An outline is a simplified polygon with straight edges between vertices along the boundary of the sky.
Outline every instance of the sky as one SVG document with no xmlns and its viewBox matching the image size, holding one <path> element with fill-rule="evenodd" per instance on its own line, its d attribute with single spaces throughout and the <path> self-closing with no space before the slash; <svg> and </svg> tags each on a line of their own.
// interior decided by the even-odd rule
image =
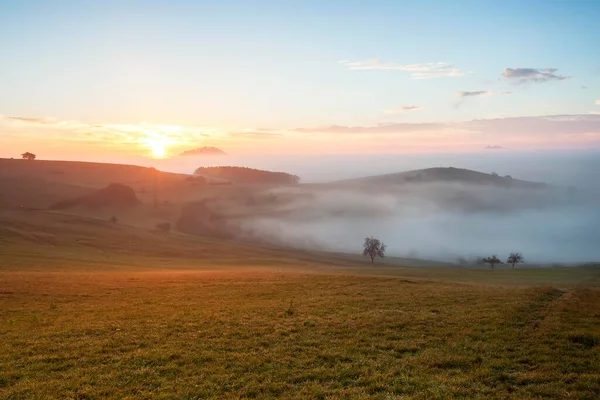
<svg viewBox="0 0 600 400">
<path fill-rule="evenodd" d="M 598 54 L 600 2 L 589 0 L 465 1 L 184 1 L 0 0 L 0 157 L 18 157 L 27 150 L 41 158 L 128 162 L 144 159 L 168 159 L 195 147 L 216 146 L 233 155 L 426 154 L 503 151 L 546 151 L 600 148 L 600 58 Z"/>
</svg>

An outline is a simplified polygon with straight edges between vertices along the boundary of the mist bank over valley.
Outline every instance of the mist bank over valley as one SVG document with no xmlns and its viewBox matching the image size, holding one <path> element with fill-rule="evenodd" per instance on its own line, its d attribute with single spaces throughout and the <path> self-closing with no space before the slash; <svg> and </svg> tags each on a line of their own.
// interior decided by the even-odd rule
<svg viewBox="0 0 600 400">
<path fill-rule="evenodd" d="M 4 189 L 0 199 L 0 206 L 15 209 L 46 209 L 57 204 L 74 204 L 67 212 L 105 220 L 117 215 L 119 222 L 147 228 L 166 222 L 180 232 L 199 236 L 224 238 L 278 246 L 358 254 L 365 237 L 374 236 L 388 244 L 387 255 L 455 262 L 460 258 L 467 259 L 496 255 L 504 260 L 510 252 L 522 252 L 529 264 L 582 263 L 600 261 L 600 218 L 597 152 L 517 153 L 495 151 L 483 154 L 431 156 L 355 156 L 349 155 L 300 157 L 296 156 L 260 157 L 222 155 L 218 162 L 204 156 L 190 156 L 159 160 L 146 164 L 159 170 L 181 172 L 176 174 L 128 165 L 36 160 L 1 160 L 0 176 Z M 110 207 L 88 207 L 89 199 L 96 205 L 97 191 L 114 182 L 129 186 L 141 205 L 121 210 L 119 201 Z M 204 165 L 230 165 L 245 164 L 243 168 L 200 168 Z M 486 165 L 479 171 L 454 168 L 466 164 Z M 412 170 L 400 166 L 422 164 L 429 168 Z M 431 165 L 455 162 L 453 167 L 431 167 Z M 289 177 L 294 179 L 269 179 L 265 177 Z M 251 167 L 286 173 L 255 170 Z"/>
<path fill-rule="evenodd" d="M 487 177 L 477 183 L 423 178 L 423 182 L 405 181 L 407 174 L 401 174 L 327 184 L 316 184 L 272 189 L 252 198 L 252 203 L 215 201 L 208 206 L 237 225 L 240 236 L 270 243 L 302 248 L 355 253 L 366 236 L 376 236 L 388 244 L 388 255 L 394 256 L 456 262 L 459 258 L 468 259 L 495 254 L 504 259 L 511 252 L 524 252 L 527 262 L 538 264 L 575 263 L 593 262 L 600 259 L 600 213 L 592 181 L 581 189 L 547 185 L 451 168 L 414 171 L 414 174 L 443 176 L 442 171 L 454 171 L 461 177 Z"/>
</svg>

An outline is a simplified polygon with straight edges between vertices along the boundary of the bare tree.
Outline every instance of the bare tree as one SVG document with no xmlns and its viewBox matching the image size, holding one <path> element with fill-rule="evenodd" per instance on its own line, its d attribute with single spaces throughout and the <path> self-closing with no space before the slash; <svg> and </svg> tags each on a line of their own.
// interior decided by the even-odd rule
<svg viewBox="0 0 600 400">
<path fill-rule="evenodd" d="M 36 159 L 36 155 L 32 153 L 28 152 L 26 152 L 21 155 L 23 159 L 27 160 L 32 161 Z"/>
<path fill-rule="evenodd" d="M 506 263 L 512 265 L 512 268 L 514 268 L 515 264 L 524 263 L 524 258 L 521 252 L 512 252 L 507 259 Z"/>
<path fill-rule="evenodd" d="M 363 246 L 363 256 L 369 256 L 373 264 L 376 257 L 384 258 L 385 251 L 386 245 L 378 239 L 371 237 L 366 237 Z"/>
<path fill-rule="evenodd" d="M 494 269 L 495 265 L 498 264 L 503 264 L 503 262 L 495 255 L 493 255 L 493 256 L 485 258 L 482 259 L 483 264 L 490 264 L 491 268 Z"/>
</svg>

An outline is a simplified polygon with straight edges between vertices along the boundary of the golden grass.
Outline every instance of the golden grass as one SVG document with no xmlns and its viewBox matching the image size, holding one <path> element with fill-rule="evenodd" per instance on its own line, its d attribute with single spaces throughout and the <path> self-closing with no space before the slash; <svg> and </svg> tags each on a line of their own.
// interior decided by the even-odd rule
<svg viewBox="0 0 600 400">
<path fill-rule="evenodd" d="M 128 399 L 283 398 L 326 399 L 569 398 L 596 399 L 600 397 L 600 268 L 565 268 L 469 269 L 391 259 L 372 267 L 368 260 L 348 255 L 263 248 L 227 241 L 159 233 L 130 226 L 74 216 L 49 213 L 0 211 L 0 398 L 15 399 Z"/>
<path fill-rule="evenodd" d="M 401 278 L 322 274 L 245 268 L 220 271 L 167 270 L 136 272 L 0 272 L 0 398 L 274 398 L 423 398 L 594 398 L 600 396 L 600 350 L 599 344 L 600 290 L 596 287 L 577 287 L 564 291 L 549 287 L 513 287 L 417 282 Z"/>
</svg>

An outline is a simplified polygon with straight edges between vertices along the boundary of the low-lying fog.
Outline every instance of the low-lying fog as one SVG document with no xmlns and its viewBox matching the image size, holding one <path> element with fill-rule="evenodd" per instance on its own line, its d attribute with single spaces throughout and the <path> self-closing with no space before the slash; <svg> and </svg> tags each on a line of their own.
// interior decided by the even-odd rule
<svg viewBox="0 0 600 400">
<path fill-rule="evenodd" d="M 555 198 L 544 201 L 541 191 L 532 196 L 522 190 L 473 188 L 432 184 L 426 184 L 414 194 L 365 192 L 350 189 L 317 191 L 312 198 L 295 201 L 282 207 L 276 215 L 247 219 L 243 227 L 254 235 L 297 247 L 314 248 L 348 252 L 359 252 L 365 236 L 376 236 L 388 244 L 388 255 L 416 258 L 436 259 L 455 262 L 460 256 L 467 259 L 495 254 L 504 260 L 510 252 L 522 251 L 530 263 L 576 263 L 600 260 L 600 215 L 596 205 L 587 199 L 580 198 L 570 203 L 565 192 L 553 192 Z M 472 198 L 478 198 L 470 211 L 468 204 Z M 277 196 L 289 193 L 289 189 L 276 191 Z"/>
<path fill-rule="evenodd" d="M 490 151 L 479 155 L 401 156 L 325 156 L 238 160 L 226 163 L 288 172 L 300 175 L 304 182 L 318 182 L 375 175 L 429 167 L 450 166 L 472 169 L 487 173 L 496 172 L 502 176 L 509 174 L 516 178 L 553 184 L 551 189 L 514 189 L 475 185 L 460 185 L 443 183 L 361 188 L 313 185 L 276 190 L 277 197 L 292 199 L 282 204 L 273 205 L 266 216 L 246 219 L 243 223 L 246 232 L 298 247 L 320 248 L 334 251 L 359 252 L 365 236 L 376 236 L 388 244 L 388 255 L 456 261 L 460 257 L 466 258 L 496 254 L 504 261 L 510 252 L 518 251 L 523 253 L 528 263 L 580 263 L 600 260 L 600 157 L 594 152 L 566 153 L 516 153 Z M 568 186 L 577 187 L 576 192 L 566 190 Z"/>
</svg>

